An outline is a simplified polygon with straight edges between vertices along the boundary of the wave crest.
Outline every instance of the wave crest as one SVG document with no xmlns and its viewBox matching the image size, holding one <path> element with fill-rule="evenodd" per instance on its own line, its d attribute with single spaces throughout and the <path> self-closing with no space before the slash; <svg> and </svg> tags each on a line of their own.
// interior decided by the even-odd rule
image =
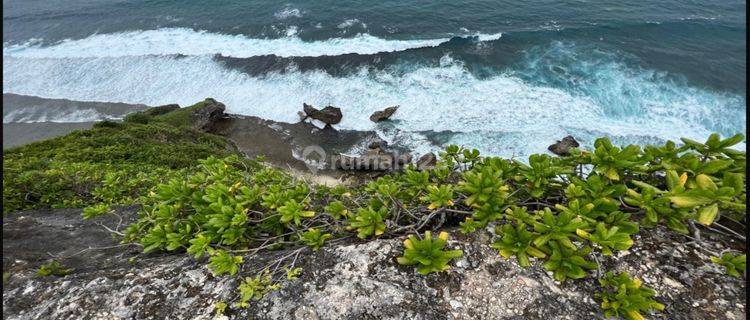
<svg viewBox="0 0 750 320">
<path fill-rule="evenodd" d="M 83 39 L 73 40 L 65 40 L 50 46 L 43 46 L 38 41 L 17 45 L 3 46 L 3 55 L 32 58 L 92 58 L 155 55 L 207 55 L 220 54 L 224 56 L 243 58 L 266 55 L 274 55 L 282 57 L 298 57 L 333 56 L 353 53 L 360 54 L 371 54 L 400 51 L 424 47 L 435 47 L 451 39 L 447 38 L 412 40 L 398 40 L 378 38 L 369 34 L 359 34 L 350 38 L 333 38 L 321 41 L 310 42 L 301 40 L 296 34 L 297 28 L 289 28 L 295 32 L 287 32 L 288 37 L 272 39 L 249 38 L 243 35 L 232 35 L 213 33 L 183 28 L 166 28 L 153 30 L 93 35 Z M 480 41 L 499 40 L 500 34 L 493 35 L 476 35 Z"/>
</svg>

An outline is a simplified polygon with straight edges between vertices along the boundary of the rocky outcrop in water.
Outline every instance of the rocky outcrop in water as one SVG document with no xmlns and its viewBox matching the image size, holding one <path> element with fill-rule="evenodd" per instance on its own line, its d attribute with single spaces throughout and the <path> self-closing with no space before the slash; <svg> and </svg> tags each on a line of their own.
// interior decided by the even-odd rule
<svg viewBox="0 0 750 320">
<path fill-rule="evenodd" d="M 399 107 L 400 106 L 392 106 L 379 111 L 374 112 L 369 118 L 371 121 L 376 122 L 387 120 L 396 112 Z"/>
<path fill-rule="evenodd" d="M 303 110 L 307 117 L 323 122 L 327 128 L 334 124 L 338 124 L 341 120 L 343 116 L 340 108 L 335 107 L 331 106 L 327 106 L 319 110 L 312 106 L 305 103 L 303 103 Z"/>
<path fill-rule="evenodd" d="M 235 319 L 603 319 L 594 294 L 600 289 L 595 277 L 558 283 L 536 262 L 530 268 L 520 268 L 515 260 L 504 260 L 490 247 L 491 235 L 485 230 L 466 237 L 453 230 L 449 247 L 465 251 L 447 272 L 422 276 L 411 267 L 398 265 L 395 258 L 403 252 L 402 239 L 349 240 L 325 246 L 319 250 L 301 249 L 296 261 L 303 270 L 300 279 L 282 282 L 281 290 L 272 292 L 246 309 L 229 310 L 226 316 Z M 103 226 L 116 230 L 136 216 L 137 207 L 119 208 L 114 216 L 101 217 L 91 221 L 82 221 L 80 208 L 16 213 L 6 215 L 3 225 L 3 265 L 10 276 L 3 289 L 3 319 L 210 319 L 214 317 L 214 304 L 219 301 L 232 303 L 236 296 L 237 277 L 214 277 L 206 267 L 206 261 L 197 261 L 184 254 L 140 254 L 137 246 L 120 244 Z M 603 270 L 626 271 L 658 292 L 656 299 L 666 305 L 664 313 L 652 315 L 648 319 L 743 319 L 746 312 L 744 281 L 725 275 L 719 267 L 709 262 L 705 251 L 687 243 L 685 237 L 659 226 L 637 235 L 634 248 L 614 259 L 600 258 Z M 36 267 L 54 256 L 74 271 L 64 277 L 35 277 Z M 295 248 L 265 253 L 261 258 L 248 259 L 241 272 L 250 275 L 253 267 L 291 253 Z M 704 235 L 709 250 L 720 250 L 718 240 Z"/>
<path fill-rule="evenodd" d="M 581 145 L 570 135 L 569 135 L 560 140 L 556 141 L 556 143 L 549 146 L 548 149 L 551 152 L 559 156 L 566 156 L 570 155 L 570 151 L 572 148 L 576 148 Z"/>
</svg>

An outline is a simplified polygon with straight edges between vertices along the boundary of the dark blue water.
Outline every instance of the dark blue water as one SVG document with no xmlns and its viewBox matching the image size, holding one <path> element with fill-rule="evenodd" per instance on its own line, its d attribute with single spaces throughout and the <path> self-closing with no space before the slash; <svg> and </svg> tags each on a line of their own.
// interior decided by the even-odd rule
<svg viewBox="0 0 750 320">
<path fill-rule="evenodd" d="M 345 112 L 344 128 L 379 129 L 365 120 L 371 111 L 393 104 L 403 105 L 396 117 L 397 133 L 382 131 L 386 138 L 409 145 L 435 147 L 446 142 L 477 145 L 487 152 L 509 155 L 539 152 L 552 138 L 572 132 L 586 142 L 602 133 L 624 142 L 653 142 L 685 136 L 700 138 L 714 131 L 729 134 L 745 130 L 746 72 L 745 1 L 702 2 L 694 1 L 448 1 L 302 1 L 282 3 L 267 1 L 3 1 L 4 92 L 70 99 L 157 104 L 175 102 L 186 104 L 209 95 L 226 102 L 230 111 L 292 122 L 302 101 L 341 106 Z"/>
</svg>

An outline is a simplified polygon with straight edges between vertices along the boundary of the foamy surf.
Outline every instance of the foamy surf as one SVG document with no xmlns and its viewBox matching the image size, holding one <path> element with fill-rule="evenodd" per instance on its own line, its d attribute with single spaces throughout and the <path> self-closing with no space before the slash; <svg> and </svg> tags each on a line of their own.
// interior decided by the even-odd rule
<svg viewBox="0 0 750 320">
<path fill-rule="evenodd" d="M 336 77 L 321 71 L 300 72 L 292 69 L 282 73 L 269 73 L 257 78 L 227 67 L 208 56 L 148 56 L 93 58 L 35 58 L 12 56 L 4 60 L 3 92 L 87 101 L 112 101 L 153 105 L 172 103 L 188 105 L 210 96 L 227 104 L 228 112 L 287 122 L 298 122 L 297 114 L 303 102 L 321 106 L 330 104 L 341 107 L 345 116 L 339 128 L 370 131 L 378 126 L 367 119 L 371 113 L 390 105 L 402 105 L 393 119 L 403 144 L 421 145 L 426 131 L 447 131 L 455 133 L 438 144 L 457 143 L 475 146 L 488 153 L 509 156 L 543 152 L 546 145 L 567 134 L 580 136 L 609 135 L 624 143 L 644 143 L 684 137 L 703 139 L 715 130 L 728 134 L 744 131 L 744 97 L 699 89 L 676 83 L 665 83 L 624 66 L 595 70 L 593 74 L 606 72 L 608 77 L 630 86 L 619 91 L 602 82 L 592 82 L 589 91 L 583 92 L 523 80 L 512 71 L 481 79 L 474 76 L 459 62 L 445 55 L 439 66 L 408 67 L 408 71 L 395 73 L 364 68 L 346 77 Z M 635 110 L 627 106 L 643 106 Z"/>
<path fill-rule="evenodd" d="M 8 56 L 32 58 L 93 58 L 156 55 L 208 55 L 219 54 L 230 57 L 243 58 L 265 55 L 274 55 L 282 57 L 302 57 L 331 56 L 355 53 L 360 54 L 371 54 L 400 51 L 417 48 L 437 46 L 450 40 L 450 38 L 411 40 L 383 39 L 367 34 L 361 34 L 348 38 L 335 38 L 319 41 L 304 41 L 296 35 L 296 28 L 289 27 L 293 31 L 283 38 L 269 39 L 252 38 L 242 35 L 233 35 L 214 33 L 183 28 L 164 28 L 155 30 L 135 31 L 107 34 L 96 34 L 83 39 L 73 40 L 69 39 L 49 46 L 41 45 L 39 40 L 22 44 L 3 46 L 3 55 Z M 481 41 L 498 40 L 501 34 L 477 34 Z"/>
</svg>

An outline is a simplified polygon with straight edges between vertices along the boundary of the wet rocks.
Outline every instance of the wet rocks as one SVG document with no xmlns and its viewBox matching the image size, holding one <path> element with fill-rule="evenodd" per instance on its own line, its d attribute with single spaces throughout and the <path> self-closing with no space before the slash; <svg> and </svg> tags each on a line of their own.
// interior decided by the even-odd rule
<svg viewBox="0 0 750 320">
<path fill-rule="evenodd" d="M 317 109 L 311 105 L 303 103 L 303 109 L 305 116 L 304 120 L 308 117 L 322 122 L 328 127 L 334 124 L 338 124 L 342 118 L 342 113 L 340 108 L 335 107 L 331 106 L 327 106 L 322 109 Z"/>
<path fill-rule="evenodd" d="M 201 103 L 196 105 L 192 111 L 193 127 L 199 130 L 209 132 L 213 131 L 216 122 L 224 117 L 224 112 L 226 108 L 224 104 L 211 98 L 207 98 Z"/>
<path fill-rule="evenodd" d="M 559 156 L 566 156 L 570 155 L 570 149 L 574 148 L 579 147 L 579 143 L 570 135 L 569 135 L 560 140 L 559 140 L 554 144 L 550 145 L 548 148 L 549 151 Z"/>
<path fill-rule="evenodd" d="M 371 121 L 376 122 L 387 120 L 396 112 L 399 107 L 400 106 L 392 106 L 379 111 L 374 112 L 369 118 Z"/>
</svg>

